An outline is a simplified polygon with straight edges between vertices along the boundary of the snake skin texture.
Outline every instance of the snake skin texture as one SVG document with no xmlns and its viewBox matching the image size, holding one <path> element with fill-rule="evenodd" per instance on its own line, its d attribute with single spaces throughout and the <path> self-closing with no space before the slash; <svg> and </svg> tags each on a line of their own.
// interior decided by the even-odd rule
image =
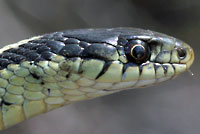
<svg viewBox="0 0 200 134">
<path fill-rule="evenodd" d="M 61 32 L 57 32 L 43 35 L 24 40 L 17 43 L 6 46 L 0 50 L 0 109 L 0 130 L 7 128 L 32 117 L 52 110 L 60 107 L 64 105 L 84 100 L 91 99 L 127 89 L 130 89 L 149 86 L 171 79 L 184 72 L 190 67 L 194 59 L 194 53 L 190 46 L 183 42 L 170 36 L 148 30 L 132 28 L 116 28 L 112 29 L 90 29 L 70 30 Z M 138 40 L 146 43 L 150 51 L 148 59 L 142 63 L 138 63 L 130 60 L 130 56 L 125 53 L 127 43 Z"/>
</svg>

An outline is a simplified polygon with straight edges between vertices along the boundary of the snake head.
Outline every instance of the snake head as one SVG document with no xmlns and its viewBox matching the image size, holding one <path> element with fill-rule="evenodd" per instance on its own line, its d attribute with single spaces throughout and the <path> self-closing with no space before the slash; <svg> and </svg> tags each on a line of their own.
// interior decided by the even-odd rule
<svg viewBox="0 0 200 134">
<path fill-rule="evenodd" d="M 190 67 L 193 62 L 194 58 L 194 53 L 191 47 L 182 41 L 170 36 L 156 32 L 134 28 L 116 28 L 112 29 L 94 29 L 74 31 L 70 31 L 65 34 L 66 36 L 86 41 L 89 45 L 83 49 L 83 50 L 80 54 L 82 61 L 79 71 L 83 73 L 83 77 L 95 80 L 96 84 L 91 87 L 96 88 L 105 91 L 116 91 L 133 88 L 144 87 L 156 84 L 173 78 L 186 71 Z"/>
<path fill-rule="evenodd" d="M 144 87 L 156 84 L 173 78 L 186 71 L 192 64 L 194 60 L 194 53 L 192 48 L 186 43 L 180 40 L 170 36 L 156 32 L 150 31 L 149 30 L 143 31 L 134 29 L 134 35 L 130 32 L 128 35 L 123 33 L 123 34 L 119 36 L 118 45 L 118 49 L 120 56 L 120 61 L 124 63 L 122 77 L 122 81 L 127 82 L 131 81 L 134 83 L 134 87 Z M 139 31 L 136 35 L 135 31 Z"/>
</svg>

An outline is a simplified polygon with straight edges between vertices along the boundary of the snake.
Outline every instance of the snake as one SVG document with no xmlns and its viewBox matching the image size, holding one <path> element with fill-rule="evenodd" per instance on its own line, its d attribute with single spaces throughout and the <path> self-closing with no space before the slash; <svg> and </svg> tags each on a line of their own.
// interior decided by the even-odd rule
<svg viewBox="0 0 200 134">
<path fill-rule="evenodd" d="M 173 79 L 180 74 L 188 70 L 194 61 L 194 54 L 193 50 L 187 43 L 168 35 L 153 31 L 134 28 L 119 27 L 119 28 L 76 29 L 57 32 L 36 36 L 23 40 L 13 44 L 7 45 L 0 49 L 0 130 L 6 129 L 19 123 L 25 120 L 33 117 L 61 107 L 65 105 L 74 103 L 80 101 L 87 100 L 111 94 L 117 92 L 130 89 L 147 87 L 161 83 L 165 81 Z"/>
</svg>

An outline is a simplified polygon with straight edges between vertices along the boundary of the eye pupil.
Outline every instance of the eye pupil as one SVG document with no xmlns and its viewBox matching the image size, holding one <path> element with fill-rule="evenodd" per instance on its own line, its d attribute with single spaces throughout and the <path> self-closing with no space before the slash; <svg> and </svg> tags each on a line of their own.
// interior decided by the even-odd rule
<svg viewBox="0 0 200 134">
<path fill-rule="evenodd" d="M 132 52 L 131 53 L 134 58 L 139 59 L 143 58 L 145 55 L 145 50 L 143 46 L 137 45 L 132 48 Z"/>
<path fill-rule="evenodd" d="M 147 44 L 146 42 L 139 40 L 131 40 L 125 45 L 124 50 L 128 60 L 137 64 L 141 64 L 146 62 L 149 59 L 150 55 L 150 49 Z"/>
</svg>

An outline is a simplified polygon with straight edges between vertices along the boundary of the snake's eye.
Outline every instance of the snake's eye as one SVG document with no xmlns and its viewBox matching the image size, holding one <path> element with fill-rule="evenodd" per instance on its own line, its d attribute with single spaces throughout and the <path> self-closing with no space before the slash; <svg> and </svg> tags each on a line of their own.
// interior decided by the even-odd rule
<svg viewBox="0 0 200 134">
<path fill-rule="evenodd" d="M 144 42 L 140 40 L 131 40 L 133 41 L 129 41 L 125 47 L 125 52 L 127 56 L 128 59 L 138 64 L 140 64 L 144 62 L 146 62 L 149 57 L 150 53 L 150 51 L 148 47 L 145 42 Z"/>
</svg>

